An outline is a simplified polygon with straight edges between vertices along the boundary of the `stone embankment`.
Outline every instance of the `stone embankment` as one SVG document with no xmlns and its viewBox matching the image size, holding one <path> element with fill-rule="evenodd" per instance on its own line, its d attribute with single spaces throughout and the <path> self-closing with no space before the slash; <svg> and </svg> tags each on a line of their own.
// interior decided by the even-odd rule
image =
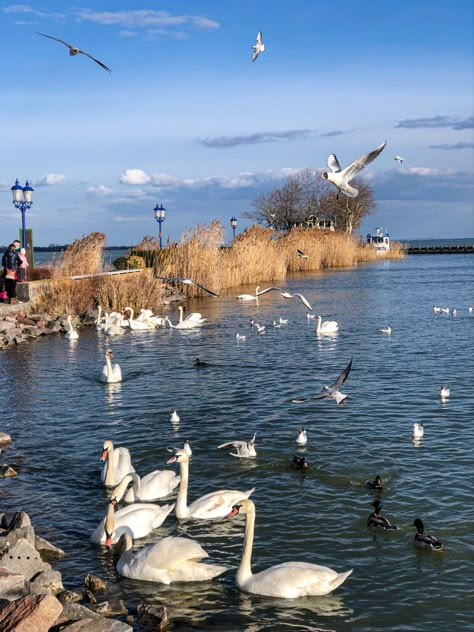
<svg viewBox="0 0 474 632">
<path fill-rule="evenodd" d="M 134 613 L 130 613 L 124 602 L 118 599 L 101 600 L 101 595 L 107 591 L 106 581 L 92 575 L 86 575 L 79 593 L 64 589 L 61 573 L 53 569 L 51 564 L 65 556 L 64 552 L 35 533 L 29 517 L 25 512 L 18 512 L 10 516 L 0 513 L 0 631 L 5 632 L 131 632 L 135 629 L 146 630 L 165 630 L 168 624 L 166 608 L 140 604 Z M 122 616 L 126 622 L 109 617 Z"/>
</svg>

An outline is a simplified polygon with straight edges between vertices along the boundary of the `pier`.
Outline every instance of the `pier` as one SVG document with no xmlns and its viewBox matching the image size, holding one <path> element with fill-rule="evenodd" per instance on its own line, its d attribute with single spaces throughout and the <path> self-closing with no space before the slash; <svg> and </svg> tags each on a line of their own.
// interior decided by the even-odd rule
<svg viewBox="0 0 474 632">
<path fill-rule="evenodd" d="M 430 246 L 413 246 L 407 245 L 406 249 L 406 253 L 410 255 L 415 254 L 415 255 L 430 254 L 474 254 L 474 243 L 470 244 L 445 246 L 438 246 L 434 245 Z"/>
</svg>

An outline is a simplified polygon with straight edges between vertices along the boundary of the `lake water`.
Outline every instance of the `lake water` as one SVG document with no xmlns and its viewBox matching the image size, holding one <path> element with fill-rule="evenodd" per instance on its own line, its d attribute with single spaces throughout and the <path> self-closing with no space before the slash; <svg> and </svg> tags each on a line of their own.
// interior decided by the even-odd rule
<svg viewBox="0 0 474 632">
<path fill-rule="evenodd" d="M 38 533 L 65 549 L 68 557 L 57 566 L 68 589 L 78 589 L 89 571 L 108 579 L 110 596 L 124 598 L 131 608 L 141 601 L 168 606 L 175 630 L 188 630 L 190 621 L 200 630 L 279 631 L 418 631 L 474 629 L 472 574 L 474 560 L 472 490 L 474 389 L 474 316 L 466 308 L 474 303 L 473 255 L 437 255 L 361 265 L 356 268 L 296 275 L 281 284 L 290 291 L 301 291 L 324 318 L 339 321 L 338 336 L 317 338 L 302 303 L 285 300 L 274 292 L 261 297 L 259 306 L 236 302 L 235 295 L 254 288 L 238 288 L 217 299 L 207 299 L 187 305 L 209 319 L 201 330 L 134 332 L 110 340 L 94 330 L 82 330 L 77 342 L 54 336 L 2 352 L 0 379 L 4 410 L 1 429 L 14 437 L 1 459 L 20 468 L 19 477 L 0 481 L 1 510 L 27 510 Z M 206 522 L 177 522 L 174 515 L 148 537 L 135 543 L 137 547 L 174 533 L 196 538 L 210 555 L 210 561 L 224 564 L 230 570 L 211 582 L 165 586 L 122 579 L 116 576 L 111 553 L 88 543 L 89 535 L 102 518 L 106 496 L 100 481 L 102 443 L 106 438 L 129 448 L 139 474 L 166 467 L 167 446 L 179 444 L 188 437 L 194 451 L 190 472 L 189 500 L 218 488 L 257 489 L 253 495 L 257 511 L 253 566 L 255 572 L 284 561 L 300 560 L 355 572 L 332 595 L 287 601 L 244 594 L 235 587 L 234 574 L 240 559 L 244 525 L 243 517 Z M 378 473 L 385 482 L 382 513 L 400 528 L 391 532 L 371 532 L 365 527 L 373 499 L 363 483 Z M 289 402 L 296 396 L 310 397 L 335 379 L 353 356 L 353 370 L 342 390 L 350 395 L 344 408 L 331 400 L 309 400 L 300 405 Z M 258 457 L 241 461 L 215 448 L 226 440 L 250 439 L 256 430 Z M 413 543 L 415 517 L 423 518 L 427 532 L 436 534 L 446 546 L 442 553 L 415 550 Z M 306 477 L 290 468 L 289 461 L 298 451 L 294 438 L 299 425 L 306 426 L 309 441 L 304 453 L 311 467 Z M 125 376 L 122 384 L 106 386 L 97 381 L 109 345 Z M 425 436 L 416 446 L 411 438 L 413 422 L 424 422 Z M 433 304 L 459 308 L 457 317 L 433 314 Z M 259 337 L 249 323 L 251 317 L 267 325 L 267 334 Z M 438 397 L 441 383 L 451 386 L 451 399 L 443 404 Z M 182 419 L 178 428 L 169 423 L 169 409 L 175 405 Z M 274 331 L 271 322 L 281 316 L 289 319 L 288 325 Z M 192 367 L 196 355 L 211 364 L 200 369 Z M 392 336 L 379 335 L 378 328 L 392 326 Z M 247 333 L 246 341 L 236 343 L 235 332 Z"/>
</svg>

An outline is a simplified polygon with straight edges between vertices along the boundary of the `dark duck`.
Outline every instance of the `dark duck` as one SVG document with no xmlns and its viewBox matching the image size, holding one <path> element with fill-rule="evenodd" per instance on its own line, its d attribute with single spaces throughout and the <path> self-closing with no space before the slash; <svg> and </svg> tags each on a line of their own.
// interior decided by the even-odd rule
<svg viewBox="0 0 474 632">
<path fill-rule="evenodd" d="M 424 525 L 422 519 L 416 518 L 413 524 L 417 529 L 417 532 L 414 538 L 414 545 L 419 548 L 423 548 L 428 549 L 439 551 L 443 549 L 443 546 L 440 540 L 434 536 L 430 535 L 424 533 Z"/>
<path fill-rule="evenodd" d="M 382 491 L 383 489 L 382 479 L 381 479 L 380 475 L 376 475 L 375 479 L 373 480 L 367 480 L 365 484 L 367 488 L 368 489 L 372 491 Z"/>
<path fill-rule="evenodd" d="M 397 529 L 396 525 L 392 525 L 388 519 L 380 515 L 380 511 L 382 506 L 380 501 L 376 500 L 372 503 L 371 503 L 374 508 L 374 510 L 368 518 L 367 522 L 367 526 L 373 528 L 381 528 L 386 530 L 393 529 Z"/>
</svg>

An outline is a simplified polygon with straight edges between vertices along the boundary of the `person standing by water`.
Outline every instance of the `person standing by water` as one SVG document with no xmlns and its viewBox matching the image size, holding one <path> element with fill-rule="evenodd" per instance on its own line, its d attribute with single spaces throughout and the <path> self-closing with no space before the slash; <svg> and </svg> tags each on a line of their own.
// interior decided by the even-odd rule
<svg viewBox="0 0 474 632">
<path fill-rule="evenodd" d="M 11 243 L 8 247 L 2 258 L 3 274 L 5 282 L 5 287 L 10 304 L 17 303 L 16 294 L 16 287 L 18 272 L 21 265 L 21 260 L 14 243 Z"/>
<path fill-rule="evenodd" d="M 21 261 L 21 263 L 18 272 L 19 282 L 23 282 L 27 280 L 27 271 L 29 264 L 28 262 L 25 248 L 21 248 L 20 250 L 19 257 Z"/>
</svg>

